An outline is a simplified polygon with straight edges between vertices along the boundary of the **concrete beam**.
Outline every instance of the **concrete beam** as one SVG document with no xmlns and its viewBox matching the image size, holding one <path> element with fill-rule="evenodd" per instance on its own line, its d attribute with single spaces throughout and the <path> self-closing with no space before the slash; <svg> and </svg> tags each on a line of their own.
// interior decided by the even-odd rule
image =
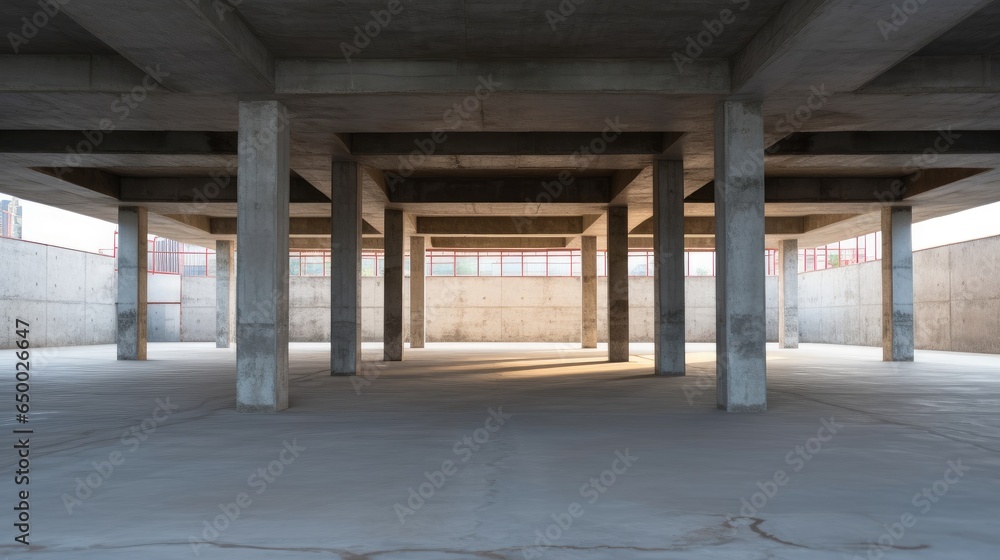
<svg viewBox="0 0 1000 560">
<path fill-rule="evenodd" d="M 355 59 L 349 62 L 339 59 L 314 59 L 278 60 L 276 73 L 277 93 L 293 94 L 382 93 L 467 93 L 478 86 L 479 92 L 626 92 L 666 94 L 729 94 L 729 64 L 727 60 L 713 59 L 698 59 L 680 69 L 672 59 L 590 60 L 586 59 L 474 60 L 423 60 Z"/>
<path fill-rule="evenodd" d="M 100 40 L 114 49 L 171 90 L 187 93 L 268 93 L 274 90 L 274 58 L 262 42 L 258 40 L 232 4 L 225 2 L 210 2 L 199 0 L 160 0 L 151 3 L 125 2 L 118 0 L 90 0 L 86 2 L 69 2 L 61 5 L 62 11 Z"/>
<path fill-rule="evenodd" d="M 790 235 L 806 233 L 806 217 L 765 217 L 765 235 Z M 697 216 L 687 216 L 684 220 L 684 236 L 714 236 L 716 232 L 716 219 L 711 217 Z M 650 236 L 654 234 L 654 225 L 653 218 L 649 218 L 634 228 L 629 234 L 635 236 Z"/>
<path fill-rule="evenodd" d="M 146 208 L 134 207 L 119 207 L 118 213 L 117 285 L 118 293 L 116 310 L 117 320 L 117 360 L 147 360 L 147 288 L 148 214 Z"/>
<path fill-rule="evenodd" d="M 912 235 L 912 207 L 888 207 L 882 209 L 882 300 L 883 304 L 882 317 L 883 360 L 889 362 L 906 362 L 914 360 L 914 303 Z"/>
<path fill-rule="evenodd" d="M 951 93 L 1000 93 L 1000 55 L 973 55 L 954 56 L 913 56 L 902 61 L 864 86 L 859 92 L 869 94 L 912 94 L 921 93 L 928 94 Z"/>
<path fill-rule="evenodd" d="M 422 236 L 410 236 L 410 323 L 409 336 L 411 348 L 425 348 L 425 284 L 426 276 L 425 261 L 426 251 L 425 242 L 426 238 Z"/>
<path fill-rule="evenodd" d="M 200 205 L 237 202 L 237 177 L 220 177 L 154 177 L 146 178 L 124 177 L 120 179 L 120 199 L 124 202 L 140 202 L 144 203 L 163 202 L 188 202 Z M 292 175 L 289 179 L 289 203 L 329 203 L 330 199 L 305 179 Z"/>
<path fill-rule="evenodd" d="M 799 347 L 798 281 L 798 240 L 793 239 L 779 241 L 779 287 L 778 292 L 779 320 L 778 331 L 780 348 L 794 349 Z"/>
<path fill-rule="evenodd" d="M 562 237 L 430 237 L 430 246 L 435 249 L 462 250 L 524 250 L 531 249 L 538 250 L 566 248 L 571 239 Z"/>
<path fill-rule="evenodd" d="M 1000 154 L 1000 135 L 997 131 L 967 130 L 954 131 L 945 129 L 936 131 L 864 131 L 842 132 L 801 132 L 792 134 L 771 146 L 767 152 L 769 156 L 810 156 L 903 155 L 922 156 L 929 150 L 952 155 L 989 155 Z"/>
<path fill-rule="evenodd" d="M 584 167 L 584 161 L 590 154 L 611 155 L 661 155 L 683 134 L 679 133 L 645 132 L 625 132 L 611 128 L 621 126 L 611 120 L 604 131 L 590 132 L 495 132 L 355 133 L 350 136 L 350 152 L 355 156 L 407 156 L 413 153 L 430 152 L 437 156 L 574 156 L 580 161 L 574 167 Z"/>
<path fill-rule="evenodd" d="M 685 251 L 711 251 L 715 249 L 715 241 L 714 237 L 688 237 L 684 237 L 684 245 Z M 637 237 L 629 236 L 629 250 L 654 250 L 654 238 L 649 236 L 641 237 Z"/>
<path fill-rule="evenodd" d="M 330 235 L 332 225 L 331 218 L 290 218 L 288 231 L 290 236 L 317 237 L 326 237 Z M 209 233 L 216 235 L 236 235 L 238 225 L 236 218 L 210 218 Z M 362 235 L 381 235 L 379 231 L 365 221 L 362 225 Z"/>
<path fill-rule="evenodd" d="M 353 376 L 361 372 L 362 352 L 362 333 L 361 324 L 362 312 L 361 264 L 362 242 L 362 181 L 358 164 L 350 161 L 333 161 L 331 171 L 332 197 L 335 202 L 331 205 L 330 237 L 327 241 L 327 247 L 331 247 L 331 352 L 330 357 L 331 375 L 342 376 Z"/>
<path fill-rule="evenodd" d="M 654 374 L 661 376 L 682 376 L 686 374 L 685 355 L 685 308 L 684 169 L 683 162 L 678 160 L 660 160 L 654 166 L 653 204 L 654 238 Z"/>
<path fill-rule="evenodd" d="M 228 240 L 217 240 L 216 244 L 216 342 L 217 348 L 230 348 L 235 341 L 236 333 L 236 294 L 237 290 L 235 268 L 235 243 Z"/>
<path fill-rule="evenodd" d="M 607 253 L 606 258 L 607 270 L 608 352 L 609 362 L 626 362 L 630 361 L 629 342 L 629 297 L 628 274 L 628 207 L 610 207 L 608 211 L 607 224 Z"/>
<path fill-rule="evenodd" d="M 716 288 L 717 292 L 717 406 L 729 412 L 762 412 L 766 410 L 766 315 L 765 292 L 764 153 L 762 103 L 726 101 L 717 105 L 715 129 L 715 156 L 717 272 Z"/>
<path fill-rule="evenodd" d="M 820 204 L 825 203 L 861 202 L 882 203 L 888 194 L 898 189 L 897 185 L 906 177 L 771 177 L 765 179 L 764 188 L 765 204 L 794 203 Z M 715 203 L 715 187 L 714 180 L 687 197 L 686 203 Z"/>
<path fill-rule="evenodd" d="M 383 335 L 384 361 L 403 361 L 403 269 L 404 259 L 403 236 L 403 211 L 396 209 L 385 209 L 385 249 L 384 253 L 385 265 L 384 288 L 384 328 Z"/>
<path fill-rule="evenodd" d="M 277 412 L 288 407 L 289 262 L 288 256 L 289 222 L 289 131 L 280 118 L 284 111 L 280 103 L 272 101 L 240 102 L 240 143 L 238 183 L 237 336 L 237 410 L 241 412 Z"/>
<path fill-rule="evenodd" d="M 610 177 L 577 177 L 567 170 L 557 176 L 541 177 L 498 177 L 480 178 L 424 177 L 393 180 L 387 177 L 389 200 L 394 203 L 591 203 L 604 204 L 608 202 L 611 185 Z"/>
<path fill-rule="evenodd" d="M 781 91 L 807 91 L 811 88 L 828 89 L 832 92 L 853 92 L 909 56 L 984 6 L 986 0 L 956 0 L 945 3 L 925 2 L 899 26 L 887 29 L 881 22 L 892 22 L 894 6 L 882 0 L 802 0 L 785 3 L 732 60 L 732 93 L 749 96 L 762 96 Z"/>
<path fill-rule="evenodd" d="M 461 217 L 423 216 L 416 219 L 416 233 L 422 235 L 444 236 L 448 235 L 465 236 L 533 236 L 537 235 L 552 236 L 566 235 L 573 236 L 581 235 L 585 229 L 585 219 L 581 216 L 547 216 L 526 215 L 522 216 L 469 216 Z"/>
<path fill-rule="evenodd" d="M 98 155 L 238 155 L 238 140 L 236 132 L 164 131 L 149 131 L 115 130 L 112 134 L 101 131 L 67 130 L 0 130 L 0 153 L 13 154 L 56 154 L 65 156 L 68 148 L 87 140 L 88 153 Z"/>
<path fill-rule="evenodd" d="M 125 93 L 142 83 L 147 74 L 136 67 L 127 59 L 119 56 L 91 55 L 32 55 L 23 53 L 14 55 L 0 55 L 0 92 L 76 92 Z"/>
</svg>

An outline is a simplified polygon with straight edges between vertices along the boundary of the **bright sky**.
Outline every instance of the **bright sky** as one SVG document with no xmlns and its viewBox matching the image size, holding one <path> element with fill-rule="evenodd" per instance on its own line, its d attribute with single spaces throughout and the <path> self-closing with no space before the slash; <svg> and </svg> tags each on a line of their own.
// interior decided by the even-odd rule
<svg viewBox="0 0 1000 560">
<path fill-rule="evenodd" d="M 115 224 L 40 204 L 21 200 L 23 208 L 23 236 L 26 240 L 91 252 L 113 248 Z M 918 223 L 913 226 L 913 249 L 918 250 L 980 238 L 1000 235 L 1000 202 L 970 210 Z M 0 193 L 0 199 L 10 199 L 8 195 Z"/>
</svg>

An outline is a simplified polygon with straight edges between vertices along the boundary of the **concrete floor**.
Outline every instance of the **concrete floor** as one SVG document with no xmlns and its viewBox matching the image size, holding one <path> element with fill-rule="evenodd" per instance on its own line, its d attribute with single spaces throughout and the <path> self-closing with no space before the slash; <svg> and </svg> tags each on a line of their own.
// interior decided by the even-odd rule
<svg viewBox="0 0 1000 560">
<path fill-rule="evenodd" d="M 713 345 L 688 345 L 688 378 L 652 378 L 649 345 L 634 345 L 631 364 L 606 364 L 604 350 L 579 350 L 570 345 L 437 344 L 408 353 L 406 362 L 370 368 L 370 380 L 328 377 L 325 344 L 293 344 L 291 355 L 291 409 L 276 415 L 238 415 L 234 410 L 234 352 L 190 344 L 150 344 L 148 363 L 116 363 L 114 346 L 35 350 L 32 391 L 32 549 L 5 543 L 0 552 L 10 558 L 147 559 L 195 557 L 237 559 L 329 558 L 386 560 L 511 559 L 877 558 L 996 559 L 1000 546 L 997 518 L 1000 489 L 1000 356 L 919 352 L 915 364 L 883 364 L 877 348 L 804 345 L 799 351 L 769 349 L 769 414 L 732 416 L 715 410 Z M 400 520 L 394 504 L 406 506 L 410 487 L 418 492 L 428 471 L 441 487 L 423 486 L 427 499 Z M 64 501 L 88 475 L 101 485 L 68 514 Z M 233 521 L 220 517 L 218 536 L 202 530 L 243 492 L 247 495 Z M 500 409 L 511 417 L 493 433 L 483 430 L 489 412 Z M 117 451 L 124 460 L 106 476 L 94 469 Z M 829 418 L 840 427 L 825 443 L 813 438 Z M 153 415 L 143 441 L 122 434 Z M 2 492 L 11 508 L 15 492 L 12 477 L 4 477 Z M 969 471 L 943 483 L 949 461 Z M 549 549 L 536 549 L 536 531 L 549 533 Z M 279 464 L 285 441 L 301 449 Z M 168 415 L 156 410 L 158 398 L 179 408 Z M 6 472 L 13 471 L 14 451 L 9 447 L 2 461 Z M 629 468 L 616 461 L 616 451 L 636 457 Z M 0 398 L 12 404 L 13 382 L 7 381 Z M 269 464 L 276 477 L 251 476 Z M 486 440 L 474 452 L 462 438 Z M 928 487 L 936 503 L 913 496 Z M 911 528 L 890 527 L 907 513 Z M 868 550 L 881 537 L 887 551 Z M 13 352 L 3 351 L 0 361 L 13 364 Z M 379 350 L 366 345 L 366 357 L 376 359 Z M 192 547 L 191 538 L 214 542 Z"/>
</svg>

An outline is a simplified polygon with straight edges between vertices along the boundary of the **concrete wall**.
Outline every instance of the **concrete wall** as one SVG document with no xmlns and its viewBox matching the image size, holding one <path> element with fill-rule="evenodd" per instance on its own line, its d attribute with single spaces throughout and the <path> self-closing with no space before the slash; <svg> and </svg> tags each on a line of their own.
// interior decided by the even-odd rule
<svg viewBox="0 0 1000 560">
<path fill-rule="evenodd" d="M 0 284 L 0 318 L 0 349 L 14 348 L 17 340 L 14 325 L 18 318 L 30 324 L 28 340 L 33 347 L 99 344 L 114 343 L 116 334 L 115 317 L 116 288 L 114 270 L 114 258 L 12 239 L 0 238 L 0 255 L 3 266 Z"/>
<path fill-rule="evenodd" d="M 914 305 L 916 348 L 923 349 L 984 353 L 1000 353 L 1000 269 L 1000 236 L 914 252 Z M 871 262 L 860 265 L 803 274 L 799 276 L 800 318 L 801 340 L 805 342 L 881 346 L 881 262 Z"/>
</svg>

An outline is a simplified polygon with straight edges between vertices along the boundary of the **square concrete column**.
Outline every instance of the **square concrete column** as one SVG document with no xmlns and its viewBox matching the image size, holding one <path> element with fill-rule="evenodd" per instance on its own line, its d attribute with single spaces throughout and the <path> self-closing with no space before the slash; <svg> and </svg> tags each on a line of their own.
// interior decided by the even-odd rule
<svg viewBox="0 0 1000 560">
<path fill-rule="evenodd" d="M 685 265 L 684 238 L 684 170 L 682 161 L 661 160 L 654 163 L 653 209 L 654 233 L 654 374 L 664 376 L 685 376 Z"/>
<path fill-rule="evenodd" d="M 629 299 L 628 256 L 628 207 L 610 207 L 608 211 L 607 256 L 608 318 L 609 362 L 629 362 Z"/>
<path fill-rule="evenodd" d="M 384 288 L 384 329 L 383 340 L 385 361 L 402 361 L 403 357 L 403 263 L 404 259 L 403 240 L 403 210 L 386 209 L 384 213 L 384 259 L 385 265 Z"/>
<path fill-rule="evenodd" d="M 582 295 L 581 340 L 582 349 L 597 348 L 597 236 L 582 236 L 581 241 L 581 277 Z"/>
<path fill-rule="evenodd" d="M 410 342 L 410 348 L 425 348 L 425 236 L 410 236 L 410 328 L 409 332 Z"/>
<path fill-rule="evenodd" d="M 331 177 L 332 184 L 331 225 L 331 350 L 330 360 L 331 376 L 356 376 L 361 369 L 362 350 L 361 305 L 362 288 L 361 279 L 362 233 L 362 189 L 358 163 L 350 161 L 333 161 Z"/>
<path fill-rule="evenodd" d="M 796 239 L 780 241 L 778 254 L 780 263 L 778 296 L 779 302 L 779 322 L 778 331 L 780 348 L 794 349 L 799 347 L 798 283 L 798 243 Z"/>
<path fill-rule="evenodd" d="M 147 360 L 147 279 L 148 257 L 148 216 L 146 208 L 132 207 L 120 207 L 118 213 L 117 285 L 118 293 L 116 310 L 117 320 L 117 360 Z"/>
<path fill-rule="evenodd" d="M 289 130 L 285 108 L 276 101 L 240 102 L 237 197 L 237 250 L 239 257 L 237 261 L 237 410 L 241 412 L 276 412 L 288 407 L 289 210 Z"/>
<path fill-rule="evenodd" d="M 217 348 L 228 348 L 235 342 L 236 324 L 236 277 L 234 268 L 235 254 L 235 242 L 226 240 L 216 240 L 216 338 Z"/>
<path fill-rule="evenodd" d="M 766 351 L 764 185 L 764 147 L 762 106 L 760 102 L 725 101 L 717 105 L 715 123 L 715 165 L 717 288 L 717 403 L 719 408 L 732 412 L 762 412 L 766 410 Z"/>
<path fill-rule="evenodd" d="M 912 240 L 912 209 L 908 207 L 888 207 L 882 209 L 882 298 L 883 304 L 882 323 L 883 361 L 902 362 L 914 361 L 914 303 Z"/>
</svg>

